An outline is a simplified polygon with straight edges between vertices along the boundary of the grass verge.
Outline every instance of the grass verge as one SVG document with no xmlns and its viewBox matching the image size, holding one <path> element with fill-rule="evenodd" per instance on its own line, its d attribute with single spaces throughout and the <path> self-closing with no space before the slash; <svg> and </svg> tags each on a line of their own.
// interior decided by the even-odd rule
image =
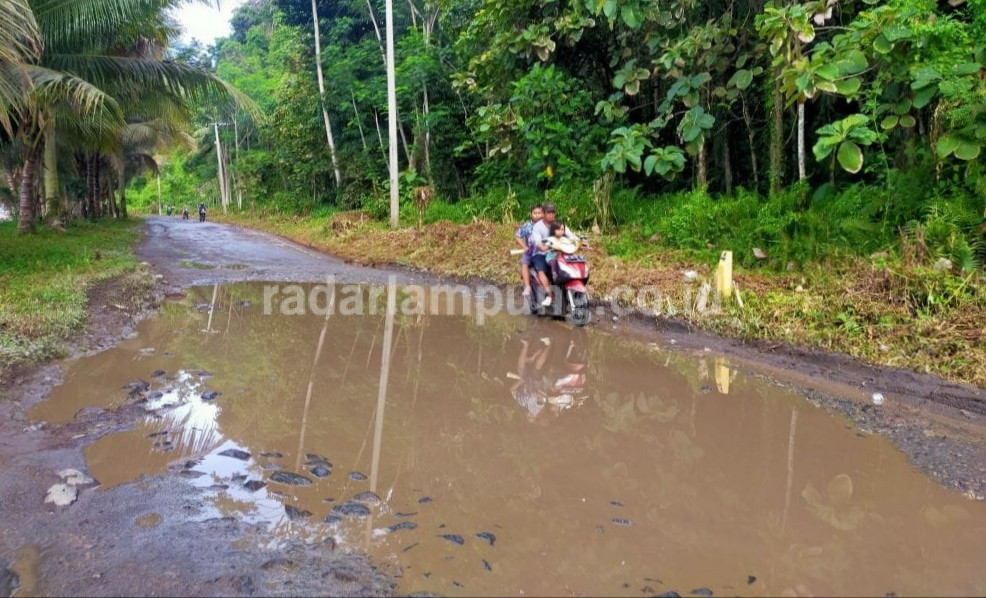
<svg viewBox="0 0 986 598">
<path fill-rule="evenodd" d="M 637 305 L 644 311 L 684 319 L 702 328 L 727 337 L 783 343 L 846 354 L 873 364 L 902 367 L 986 387 L 986 286 L 979 271 L 971 275 L 936 271 L 906 256 L 917 252 L 901 250 L 902 257 L 883 253 L 870 258 L 841 258 L 834 263 L 809 265 L 796 272 L 775 273 L 738 269 L 733 276 L 745 302 L 742 309 L 731 302 L 718 313 L 700 314 L 686 308 L 688 296 L 694 301 L 700 280 L 711 280 L 712 263 L 695 261 L 694 255 L 645 244 L 621 258 L 607 252 L 616 237 L 595 238 L 587 254 L 591 264 L 591 291 L 596 298 L 611 299 L 624 286 L 636 288 L 650 285 L 662 290 L 661 304 Z M 400 264 L 443 274 L 482 278 L 503 284 L 519 284 L 518 261 L 507 254 L 515 226 L 479 220 L 467 225 L 441 221 L 424 227 L 389 230 L 379 223 L 342 213 L 329 217 L 254 216 L 243 213 L 222 218 L 227 221 L 272 232 L 364 265 Z M 682 273 L 692 269 L 699 273 L 699 282 L 687 283 Z"/>
<path fill-rule="evenodd" d="M 130 305 L 148 284 L 149 274 L 140 270 L 131 246 L 138 235 L 140 219 L 123 222 L 111 221 L 94 224 L 86 221 L 76 221 L 63 232 L 44 226 L 36 235 L 18 236 L 14 222 L 0 223 L 0 376 L 12 369 L 64 354 L 64 341 L 83 327 L 87 317 L 88 294 L 94 285 L 116 278 L 122 279 L 114 300 L 128 310 L 135 306 Z"/>
</svg>

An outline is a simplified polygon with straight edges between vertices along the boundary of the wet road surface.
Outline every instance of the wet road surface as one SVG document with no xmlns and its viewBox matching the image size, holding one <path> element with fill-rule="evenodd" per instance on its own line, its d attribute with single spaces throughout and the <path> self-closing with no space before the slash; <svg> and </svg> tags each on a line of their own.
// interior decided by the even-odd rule
<svg viewBox="0 0 986 598">
<path fill-rule="evenodd" d="M 389 276 L 396 272 L 359 267 L 268 233 L 209 221 L 202 223 L 160 216 L 147 218 L 146 230 L 140 253 L 159 272 L 171 283 L 179 286 L 248 280 L 290 282 L 325 282 L 329 275 L 341 282 L 386 283 Z M 410 272 L 399 273 L 399 282 L 407 283 L 428 281 L 428 277 Z"/>
<path fill-rule="evenodd" d="M 168 471 L 190 481 L 207 496 L 202 518 L 229 517 L 261 526 L 254 543 L 332 538 L 343 548 L 367 553 L 397 581 L 397 592 L 433 592 L 445 595 L 655 595 L 674 590 L 684 595 L 981 595 L 986 592 L 986 505 L 946 490 L 917 470 L 885 438 L 861 433 L 846 420 L 813 406 L 794 393 L 738 371 L 726 358 L 690 356 L 606 333 L 512 316 L 491 317 L 481 325 L 470 315 L 396 314 L 390 319 L 368 290 L 362 301 L 378 310 L 361 316 L 264 314 L 263 285 L 244 283 L 194 288 L 139 327 L 139 335 L 108 351 L 66 365 L 65 380 L 30 416 L 53 423 L 71 421 L 82 408 L 138 406 L 143 414 L 132 428 L 105 436 L 85 448 L 86 468 L 107 489 Z M 138 525 L 154 529 L 151 516 Z"/>
</svg>

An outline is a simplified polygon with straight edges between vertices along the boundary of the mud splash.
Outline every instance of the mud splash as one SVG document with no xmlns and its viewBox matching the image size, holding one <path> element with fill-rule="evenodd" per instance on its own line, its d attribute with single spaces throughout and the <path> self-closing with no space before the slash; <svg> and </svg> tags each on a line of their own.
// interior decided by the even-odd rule
<svg viewBox="0 0 986 598">
<path fill-rule="evenodd" d="M 723 358 L 696 359 L 597 332 L 512 317 L 490 317 L 480 326 L 470 317 L 378 315 L 331 317 L 262 315 L 262 285 L 236 285 L 191 289 L 183 302 L 166 306 L 160 317 L 141 323 L 138 336 L 109 351 L 67 365 L 64 384 L 32 412 L 34 418 L 67 423 L 81 409 L 139 403 L 148 413 L 134 428 L 106 436 L 85 449 L 89 472 L 107 487 L 170 471 L 205 489 L 216 514 L 267 524 L 272 545 L 294 537 L 332 538 L 348 549 L 368 552 L 398 573 L 400 592 L 430 591 L 444 594 L 629 595 L 700 590 L 737 595 L 986 594 L 986 575 L 978 558 L 986 549 L 986 506 L 947 491 L 918 472 L 883 438 L 859 434 L 845 421 L 813 407 L 791 393 L 740 374 Z"/>
</svg>

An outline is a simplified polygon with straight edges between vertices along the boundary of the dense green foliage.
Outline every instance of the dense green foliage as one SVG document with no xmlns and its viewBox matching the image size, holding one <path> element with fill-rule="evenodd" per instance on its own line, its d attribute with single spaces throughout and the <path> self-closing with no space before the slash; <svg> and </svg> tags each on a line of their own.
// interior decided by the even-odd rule
<svg viewBox="0 0 986 598">
<path fill-rule="evenodd" d="M 643 2 L 639 0 L 468 0 L 430 1 L 395 5 L 403 217 L 413 223 L 412 190 L 429 185 L 438 197 L 424 210 L 424 220 L 520 217 L 529 202 L 550 198 L 564 205 L 564 217 L 581 227 L 617 225 L 621 231 L 612 248 L 632 252 L 635 244 L 649 240 L 701 252 L 733 247 L 752 266 L 751 247 L 762 248 L 776 265 L 897 247 L 902 235 L 926 247 L 929 258 L 949 257 L 957 268 L 972 268 L 986 259 L 986 183 L 983 178 L 986 134 L 986 1 L 942 3 L 925 0 L 819 0 L 803 3 Z M 254 98 L 268 118 L 257 121 L 209 106 L 200 121 L 235 123 L 220 130 L 230 183 L 242 207 L 281 212 L 361 208 L 382 217 L 386 209 L 387 175 L 385 71 L 381 44 L 382 2 L 319 3 L 327 105 L 344 180 L 336 187 L 318 103 L 310 3 L 302 0 L 251 0 L 236 14 L 233 34 L 214 47 L 216 73 Z M 211 129 L 196 153 L 165 168 L 164 185 L 173 185 L 175 205 L 220 195 Z M 147 203 L 156 199 L 157 189 L 147 184 L 141 192 Z"/>
</svg>

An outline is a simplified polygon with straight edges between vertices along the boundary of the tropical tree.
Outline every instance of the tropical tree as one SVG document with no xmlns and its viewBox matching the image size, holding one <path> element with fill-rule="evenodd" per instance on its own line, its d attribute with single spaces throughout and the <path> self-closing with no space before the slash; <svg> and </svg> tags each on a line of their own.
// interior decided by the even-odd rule
<svg viewBox="0 0 986 598">
<path fill-rule="evenodd" d="M 15 134 L 24 146 L 24 164 L 21 174 L 20 189 L 19 232 L 32 231 L 35 214 L 35 173 L 41 147 L 47 143 L 46 160 L 58 161 L 57 132 L 62 123 L 79 133 L 75 141 L 107 140 L 107 129 L 127 127 L 126 112 L 121 106 L 131 106 L 135 101 L 145 110 L 174 114 L 187 109 L 187 103 L 206 98 L 236 99 L 247 106 L 251 103 L 208 71 L 163 59 L 167 43 L 177 33 L 166 12 L 180 0 L 93 0 L 89 2 L 66 2 L 62 0 L 30 0 L 27 5 L 36 22 L 42 45 L 37 55 L 14 65 L 28 75 L 29 79 L 24 96 L 6 107 L 5 118 L 17 123 Z M 122 183 L 119 216 L 126 217 L 126 206 Z M 92 152 L 100 156 L 106 147 L 95 144 Z M 45 164 L 48 173 L 57 172 L 57 164 Z M 117 165 L 124 162 L 118 151 L 115 155 Z M 53 174 L 48 185 L 58 187 Z M 121 181 L 125 181 L 122 165 L 118 174 Z M 57 191 L 50 188 L 46 195 Z"/>
</svg>

